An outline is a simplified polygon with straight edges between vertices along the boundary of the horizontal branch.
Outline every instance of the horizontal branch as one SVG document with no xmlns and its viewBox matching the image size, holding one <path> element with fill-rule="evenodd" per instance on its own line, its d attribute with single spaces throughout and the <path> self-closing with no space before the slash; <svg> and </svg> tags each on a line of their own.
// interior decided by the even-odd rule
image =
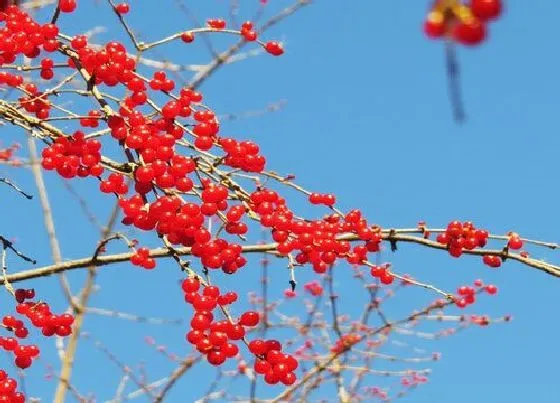
<svg viewBox="0 0 560 403">
<path fill-rule="evenodd" d="M 133 252 L 123 253 L 103 256 L 82 258 L 61 263 L 27 270 L 11 274 L 6 277 L 0 277 L 1 284 L 7 282 L 14 283 L 35 278 L 43 277 L 67 271 L 94 266 L 98 267 L 126 261 L 133 257 Z M 543 261 L 522 256 L 507 249 L 480 249 L 464 250 L 463 254 L 479 256 L 490 255 L 497 256 L 504 260 L 511 259 L 556 277 L 560 277 L 560 267 Z M 446 246 L 435 241 L 418 236 L 410 235 L 412 233 L 418 233 L 423 231 L 418 229 L 392 229 L 382 231 L 382 239 L 395 245 L 399 242 L 413 243 L 439 250 L 447 250 Z M 184 256 L 192 254 L 190 246 L 171 249 L 165 248 L 157 248 L 150 250 L 150 257 L 157 258 L 172 257 L 173 255 Z M 242 253 L 268 252 L 276 254 L 277 242 L 261 245 L 247 245 L 242 247 Z M 354 234 L 346 234 L 338 237 L 339 240 L 358 241 L 358 236 Z"/>
</svg>

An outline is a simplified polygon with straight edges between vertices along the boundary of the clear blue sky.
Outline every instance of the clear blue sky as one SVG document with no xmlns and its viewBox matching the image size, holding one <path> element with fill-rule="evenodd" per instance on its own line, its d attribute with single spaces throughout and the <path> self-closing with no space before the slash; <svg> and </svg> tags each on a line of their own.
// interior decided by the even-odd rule
<svg viewBox="0 0 560 403">
<path fill-rule="evenodd" d="M 208 104 L 220 113 L 242 113 L 284 99 L 288 104 L 280 111 L 224 124 L 223 133 L 256 139 L 268 157 L 268 167 L 283 173 L 295 173 L 299 182 L 310 189 L 336 193 L 342 209 L 361 208 L 371 221 L 386 227 L 409 227 L 424 219 L 432 226 L 442 226 L 452 219 L 469 220 L 500 235 L 512 229 L 527 237 L 558 241 L 558 125 L 560 59 L 556 52 L 559 29 L 560 2 L 549 0 L 533 1 L 510 0 L 503 19 L 491 26 L 490 40 L 478 49 L 458 49 L 462 72 L 462 84 L 468 120 L 462 127 L 453 122 L 447 96 L 443 45 L 423 38 L 421 25 L 430 1 L 418 1 L 317 1 L 269 32 L 266 37 L 286 40 L 286 54 L 281 58 L 261 56 L 225 67 L 202 87 Z M 393 257 L 388 251 L 382 257 L 395 263 L 395 270 L 448 289 L 480 277 L 499 286 L 499 296 L 483 299 L 468 312 L 514 315 L 513 323 L 475 329 L 435 342 L 418 341 L 419 347 L 444 354 L 441 362 L 426 364 L 434 369 L 429 382 L 405 400 L 423 403 L 456 402 L 559 402 L 556 368 L 560 355 L 554 339 L 560 329 L 555 308 L 560 281 L 509 261 L 499 271 L 491 271 L 476 258 L 452 259 L 444 254 L 403 245 Z M 94 296 L 92 306 L 151 316 L 185 318 L 188 314 L 176 284 L 179 274 L 171 261 L 149 274 L 127 264 L 100 270 L 100 291 Z M 146 361 L 150 380 L 163 376 L 175 367 L 143 343 L 144 336 L 151 336 L 177 354 L 185 353 L 184 325 L 164 327 L 90 316 L 83 327 L 131 367 Z M 64 259 L 86 257 L 94 248 L 98 234 L 84 218 L 76 201 L 53 174 L 47 174 Z M 24 202 L 4 187 L 3 235 L 16 238 L 18 247 L 36 257 L 42 266 L 51 260 L 38 202 Z M 121 372 L 85 339 L 80 346 L 73 380 L 82 393 L 93 390 L 100 401 L 113 397 Z M 149 41 L 193 26 L 173 1 L 137 1 L 131 1 L 130 23 Z M 110 30 L 96 38 L 103 42 L 119 34 L 105 3 L 83 0 L 75 17 L 62 16 L 63 32 L 73 34 L 101 25 Z M 43 362 L 32 369 L 26 385 L 31 394 L 49 401 L 55 383 L 43 381 L 44 365 L 57 362 L 53 343 L 43 343 Z M 190 46 L 171 45 L 148 56 L 184 63 L 205 63 L 209 56 L 201 40 Z M 214 373 L 203 369 L 196 380 L 186 377 L 170 396 L 171 403 L 195 400 Z M 215 0 L 189 6 L 202 22 L 209 17 L 226 16 L 228 2 Z M 112 202 L 92 191 L 93 182 L 76 185 L 104 221 Z M 65 307 L 55 279 L 34 280 L 33 286 L 62 311 Z M 239 275 L 248 290 L 258 284 L 258 267 L 255 263 Z M 29 173 L 0 168 L 28 189 L 34 189 Z M 241 2 L 241 20 L 252 16 L 258 0 Z M 26 144 L 22 133 L 4 128 L 3 144 L 16 140 Z M 352 296 L 357 283 L 340 279 L 340 295 Z M 533 250 L 535 256 L 560 263 L 557 251 Z M 403 295 L 393 306 L 396 311 L 415 307 Z M 272 293 L 279 297 L 286 284 L 282 273 Z M 233 38 L 216 38 L 216 48 L 223 49 Z M 75 291 L 84 275 L 77 273 L 70 276 Z M 279 10 L 288 1 L 270 0 L 272 10 Z M 28 267 L 12 258 L 12 271 Z M 144 236 L 145 245 L 158 246 L 157 239 Z M 246 394 L 246 385 L 240 382 L 233 390 Z M 392 369 L 389 363 L 379 361 L 378 369 Z M 417 343 L 400 335 L 396 340 Z M 383 379 L 369 384 L 386 384 Z M 309 215 L 319 211 L 302 210 Z"/>
</svg>

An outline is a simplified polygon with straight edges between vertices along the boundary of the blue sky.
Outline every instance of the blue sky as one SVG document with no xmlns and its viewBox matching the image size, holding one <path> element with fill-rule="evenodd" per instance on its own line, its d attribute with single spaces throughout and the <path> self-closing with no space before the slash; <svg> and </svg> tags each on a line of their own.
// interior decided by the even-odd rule
<svg viewBox="0 0 560 403">
<path fill-rule="evenodd" d="M 430 2 L 318 1 L 269 31 L 266 37 L 286 41 L 286 54 L 279 59 L 262 55 L 225 67 L 202 87 L 207 103 L 219 113 L 237 113 L 260 109 L 280 100 L 288 101 L 280 111 L 224 124 L 223 132 L 259 142 L 273 171 L 296 174 L 298 182 L 313 190 L 336 193 L 341 209 L 361 208 L 370 221 L 385 227 L 412 227 L 421 219 L 438 228 L 455 219 L 467 220 L 501 235 L 512 229 L 529 238 L 558 241 L 557 184 L 558 106 L 560 58 L 556 55 L 560 3 L 550 0 L 535 2 L 509 1 L 504 18 L 492 25 L 488 42 L 476 49 L 458 48 L 467 121 L 460 127 L 453 121 L 447 95 L 443 44 L 425 39 L 420 28 Z M 499 296 L 483 299 L 467 312 L 514 315 L 511 324 L 472 329 L 447 339 L 418 343 L 424 350 L 443 353 L 442 362 L 428 363 L 434 370 L 429 382 L 404 400 L 419 402 L 557 402 L 556 371 L 560 355 L 553 338 L 560 330 L 554 308 L 559 285 L 558 280 L 512 262 L 493 272 L 476 258 L 455 260 L 439 252 L 403 244 L 395 255 L 384 251 L 382 259 L 394 262 L 395 270 L 450 290 L 479 278 L 499 286 Z M 146 273 L 128 264 L 102 269 L 93 306 L 150 316 L 185 318 L 188 314 L 175 282 L 180 276 L 172 262 L 158 264 L 157 271 Z M 184 326 L 161 326 L 124 322 L 113 318 L 90 316 L 83 327 L 131 367 L 145 361 L 152 380 L 173 370 L 173 366 L 142 341 L 149 335 L 177 354 L 185 353 Z M 94 248 L 98 234 L 84 218 L 76 201 L 52 173 L 46 175 L 64 259 L 86 257 Z M 38 202 L 24 202 L 6 188 L 2 235 L 16 238 L 18 247 L 34 256 L 42 266 L 51 260 Z M 156 2 L 132 0 L 129 21 L 148 41 L 193 26 L 173 1 Z M 93 389 L 101 402 L 113 396 L 121 373 L 85 339 L 80 346 L 74 380 L 83 393 Z M 105 3 L 82 0 L 75 17 L 62 16 L 62 31 L 73 34 L 101 25 L 109 29 L 97 39 L 102 42 L 121 35 Z M 201 40 L 191 45 L 172 44 L 148 56 L 184 63 L 207 63 L 209 55 Z M 43 381 L 44 364 L 57 363 L 53 343 L 43 343 L 44 355 L 25 385 L 48 402 L 54 383 Z M 202 368 L 196 382 L 187 377 L 170 396 L 169 401 L 184 402 L 196 399 L 214 372 Z M 104 222 L 112 202 L 96 193 L 91 182 L 74 185 Z M 227 15 L 228 2 L 215 0 L 189 5 L 200 20 Z M 65 306 L 55 279 L 34 280 L 36 290 L 61 311 Z M 28 189 L 34 189 L 29 172 L 1 167 L 3 172 Z M 391 303 L 395 312 L 410 310 L 422 294 L 415 291 L 409 301 L 405 295 Z M 245 289 L 258 288 L 258 267 L 254 261 L 252 269 L 240 274 Z M 240 1 L 240 20 L 249 18 L 257 7 L 257 0 Z M 342 278 L 337 286 L 340 294 L 353 296 L 357 284 Z M 17 141 L 26 144 L 22 133 L 4 128 L 3 144 Z M 534 256 L 560 263 L 557 251 L 531 250 Z M 285 286 L 284 274 L 278 275 L 272 293 L 278 298 Z M 233 39 L 219 37 L 214 42 L 217 49 L 224 49 Z M 76 291 L 84 273 L 73 273 L 70 279 Z M 271 0 L 271 14 L 289 2 Z M 14 271 L 28 267 L 15 259 L 10 262 Z M 147 246 L 158 246 L 156 237 L 143 237 Z M 236 393 L 246 393 L 246 384 L 232 385 Z M 305 215 L 320 214 L 295 202 Z M 386 381 L 372 379 L 372 386 Z M 401 336 L 397 340 L 416 343 Z M 390 365 L 380 362 L 380 370 Z"/>
</svg>

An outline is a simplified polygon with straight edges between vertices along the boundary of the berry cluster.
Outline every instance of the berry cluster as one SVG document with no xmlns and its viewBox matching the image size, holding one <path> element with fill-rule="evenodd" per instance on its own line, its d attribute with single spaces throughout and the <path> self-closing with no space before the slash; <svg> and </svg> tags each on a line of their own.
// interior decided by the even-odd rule
<svg viewBox="0 0 560 403">
<path fill-rule="evenodd" d="M 0 21 L 4 22 L 4 26 L 0 32 L 0 43 L 2 51 L 0 55 L 0 64 L 9 63 L 13 63 L 18 55 L 23 55 L 32 59 L 37 57 L 41 52 L 41 48 L 47 52 L 55 52 L 59 47 L 59 43 L 56 38 L 60 30 L 53 24 L 46 24 L 42 25 L 33 20 L 28 14 L 21 10 L 17 6 L 11 5 L 5 8 L 5 12 L 0 13 Z M 7 83 L 12 86 L 20 85 L 23 81 L 23 77 L 8 74 L 4 72 L 2 81 Z M 7 77 L 20 77 L 16 79 Z"/>
<path fill-rule="evenodd" d="M 43 302 L 25 301 L 35 299 L 35 293 L 34 289 L 17 289 L 14 293 L 15 300 L 18 304 L 16 307 L 16 312 L 30 320 L 33 326 L 41 328 L 43 335 L 48 336 L 56 334 L 60 336 L 68 336 L 71 332 L 71 326 L 74 320 L 73 316 L 69 314 L 55 315 L 50 312 L 50 308 L 48 304 Z M 38 357 L 39 353 L 39 348 L 35 345 L 28 345 L 20 344 L 17 339 L 25 339 L 29 335 L 29 331 L 23 321 L 12 315 L 6 315 L 2 317 L 1 325 L 6 330 L 13 333 L 17 337 L 0 337 L 0 347 L 6 351 L 14 353 L 15 359 L 15 365 L 19 368 L 24 369 L 30 367 L 34 358 Z M 0 382 L 0 396 L 5 394 L 2 390 L 2 385 Z M 5 380 L 6 376 L 0 376 Z M 0 373 L 5 374 L 2 370 Z"/>
<path fill-rule="evenodd" d="M 44 169 L 49 170 L 56 170 L 58 174 L 65 178 L 72 178 L 76 176 L 82 177 L 91 176 L 97 176 L 101 175 L 104 169 L 100 164 L 101 158 L 101 143 L 94 139 L 85 139 L 84 133 L 77 131 L 71 136 L 57 138 L 52 145 L 42 150 L 42 159 L 41 164 Z"/>
<path fill-rule="evenodd" d="M 207 201 L 200 205 L 193 203 L 183 203 L 180 198 L 171 196 L 164 196 L 151 203 L 145 204 L 141 196 L 135 195 L 128 199 L 120 199 L 119 203 L 124 212 L 125 216 L 123 223 L 128 225 L 132 224 L 136 227 L 143 230 L 155 230 L 160 234 L 166 236 L 167 240 L 173 244 L 192 247 L 192 255 L 199 258 L 203 266 L 212 269 L 217 269 L 221 268 L 224 273 L 232 274 L 245 265 L 247 261 L 245 257 L 241 255 L 242 250 L 240 245 L 221 239 L 212 240 L 210 232 L 204 227 L 204 216 L 214 214 L 220 203 L 225 202 L 224 211 L 227 207 L 227 203 L 222 199 L 224 187 L 218 186 L 208 187 L 209 192 L 204 197 Z"/>
<path fill-rule="evenodd" d="M 283 54 L 284 50 L 281 44 L 277 42 L 273 41 L 270 41 L 265 43 L 264 49 L 269 53 L 275 56 L 279 56 Z"/>
<path fill-rule="evenodd" d="M 111 173 L 107 178 L 107 179 L 100 182 L 100 191 L 104 193 L 115 193 L 119 195 L 123 195 L 128 193 L 128 186 L 125 182 L 125 177 L 121 174 L 115 173 Z"/>
<path fill-rule="evenodd" d="M 335 196 L 332 194 L 311 193 L 309 196 L 309 202 L 316 205 L 321 204 L 328 206 L 332 206 L 335 204 L 336 200 Z"/>
<path fill-rule="evenodd" d="M 339 338 L 331 348 L 330 351 L 333 353 L 340 353 L 348 349 L 353 345 L 359 342 L 362 338 L 362 336 L 356 333 L 348 333 Z"/>
<path fill-rule="evenodd" d="M 401 378 L 401 384 L 402 386 L 411 388 L 427 382 L 428 380 L 427 376 L 420 375 L 416 373 L 413 373 L 412 375 Z"/>
<path fill-rule="evenodd" d="M 184 280 L 181 285 L 185 295 L 185 301 L 193 306 L 194 313 L 190 323 L 192 329 L 186 334 L 186 339 L 196 347 L 198 351 L 206 355 L 208 362 L 213 365 L 221 365 L 229 358 L 235 357 L 239 351 L 238 346 L 230 341 L 236 341 L 244 338 L 245 332 L 244 325 L 253 326 L 258 323 L 258 314 L 255 322 L 252 317 L 241 320 L 236 325 L 227 320 L 215 321 L 212 311 L 218 307 L 223 307 L 235 302 L 238 298 L 236 293 L 227 293 L 222 295 L 218 287 L 212 286 L 205 287 L 200 295 L 201 284 L 197 278 L 193 277 Z"/>
<path fill-rule="evenodd" d="M 298 366 L 298 361 L 291 355 L 282 352 L 282 344 L 276 340 L 269 340 L 255 339 L 249 343 L 249 349 L 251 353 L 255 354 L 257 358 L 254 364 L 254 369 L 257 374 L 262 374 L 266 383 L 271 384 L 276 384 L 280 382 L 287 386 L 292 385 L 297 379 L 294 372 Z"/>
<path fill-rule="evenodd" d="M 224 164 L 234 168 L 239 168 L 247 172 L 253 172 L 258 173 L 263 171 L 265 167 L 266 161 L 265 157 L 259 154 L 259 146 L 251 141 L 243 141 L 239 142 L 231 138 L 220 138 L 219 143 L 227 154 L 224 158 Z"/>
<path fill-rule="evenodd" d="M 483 291 L 490 295 L 495 295 L 498 290 L 496 286 L 491 284 L 485 286 L 481 280 L 475 280 L 474 287 L 470 286 L 462 286 L 457 289 L 457 294 L 454 298 L 455 305 L 460 308 L 464 308 L 476 302 L 476 293 Z"/>
<path fill-rule="evenodd" d="M 18 384 L 16 380 L 12 378 L 8 377 L 7 373 L 3 370 L 0 370 L 0 402 L 21 403 L 25 403 L 26 399 L 25 395 L 21 392 L 17 391 Z"/>
<path fill-rule="evenodd" d="M 387 285 L 391 284 L 394 280 L 394 276 L 390 273 L 388 264 L 384 264 L 386 265 L 375 265 L 370 268 L 370 273 L 372 277 L 379 279 L 381 283 Z"/>
<path fill-rule="evenodd" d="M 272 190 L 260 189 L 250 195 L 250 209 L 260 214 L 260 221 L 263 226 L 272 229 L 273 238 L 278 244 L 277 249 L 280 254 L 287 254 L 294 251 L 298 251 L 295 260 L 300 264 L 311 263 L 314 271 L 318 273 L 325 273 L 330 265 L 334 263 L 337 258 L 346 258 L 350 264 L 360 264 L 367 259 L 367 253 L 379 251 L 381 241 L 380 228 L 368 226 L 367 220 L 362 218 L 360 211 L 356 210 L 351 211 L 343 218 L 338 214 L 328 215 L 321 220 L 307 221 L 294 219 L 294 214 L 287 206 L 285 200 Z M 354 232 L 364 244 L 353 246 L 347 241 L 336 239 L 339 234 Z"/>
<path fill-rule="evenodd" d="M 134 72 L 136 65 L 134 58 L 128 56 L 125 48 L 121 43 L 113 41 L 106 44 L 104 49 L 96 50 L 88 46 L 88 38 L 84 35 L 78 35 L 71 40 L 70 44 L 75 53 L 69 53 L 68 65 L 73 68 L 78 68 L 77 64 L 85 69 L 94 78 L 97 85 L 102 84 L 113 87 L 120 83 L 125 84 L 136 76 Z"/>
<path fill-rule="evenodd" d="M 225 20 L 221 19 L 208 19 L 207 21 L 207 25 L 211 28 L 219 30 L 223 29 L 226 27 L 226 23 Z"/>
<path fill-rule="evenodd" d="M 382 239 L 381 229 L 368 223 L 358 209 L 344 214 L 331 214 L 316 220 L 305 220 L 297 217 L 277 192 L 259 187 L 252 193 L 245 192 L 219 171 L 220 164 L 249 173 L 263 173 L 266 161 L 256 143 L 220 137 L 220 124 L 214 112 L 202 104 L 203 94 L 185 86 L 175 94 L 176 83 L 162 71 L 155 71 L 150 79 L 137 74 L 135 61 L 120 42 L 109 42 L 101 49 L 89 45 L 86 35 L 78 35 L 69 40 L 52 24 L 40 25 L 19 9 L 7 7 L 0 19 L 6 26 L 0 30 L 0 63 L 11 63 L 21 54 L 34 59 L 43 51 L 57 51 L 68 57 L 65 65 L 91 78 L 90 86 L 95 89 L 100 85 L 125 88 L 127 93 L 113 110 L 106 104 L 99 110 L 92 110 L 78 120 L 82 127 L 95 128 L 105 124 L 128 158 L 126 168 L 101 180 L 100 189 L 102 193 L 115 193 L 125 217 L 123 223 L 147 231 L 153 231 L 170 244 L 187 246 L 205 269 L 219 269 L 230 275 L 247 263 L 240 245 L 218 237 L 221 230 L 214 235 L 204 226 L 207 219 L 218 215 L 227 234 L 244 235 L 249 231 L 243 217 L 256 218 L 262 226 L 270 230 L 280 255 L 294 254 L 297 265 L 310 264 L 316 273 L 325 273 L 339 258 L 353 265 L 367 264 L 368 253 L 379 252 Z M 214 319 L 214 311 L 234 303 L 238 297 L 232 292 L 222 294 L 217 286 L 201 286 L 199 279 L 192 277 L 181 282 L 186 302 L 194 307 L 187 339 L 213 365 L 219 365 L 238 355 L 239 348 L 235 341 L 244 340 L 246 328 L 258 325 L 260 318 L 256 311 L 244 312 L 237 321 Z M 437 1 L 426 27 L 428 35 L 435 37 L 449 34 L 461 43 L 478 44 L 485 36 L 485 23 L 500 14 L 490 8 L 491 0 L 471 0 L 467 6 L 459 2 Z M 57 138 L 52 145 L 43 150 L 42 166 L 66 178 L 102 175 L 100 143 L 77 131 L 73 136 Z M 257 356 L 254 367 L 256 373 L 263 374 L 266 383 L 292 385 L 296 380 L 297 359 L 283 352 L 279 341 L 256 339 L 248 344 L 250 352 Z M 70 334 L 73 317 L 67 314 L 53 316 L 47 303 L 24 302 L 35 297 L 26 290 L 17 290 L 17 313 L 24 315 L 47 336 Z M 446 245 L 451 255 L 458 257 L 466 250 L 485 246 L 489 233 L 474 228 L 472 223 L 452 222 L 437 241 Z M 42 119 L 49 117 L 50 101 L 32 84 L 25 83 L 21 76 L 0 72 L 0 81 L 26 93 L 19 101 L 24 110 Z M 0 339 L 0 346 L 16 354 L 16 364 L 22 368 L 30 365 L 39 350 L 30 346 L 19 346 L 14 338 Z M 257 35 L 251 22 L 244 23 L 239 32 L 227 29 L 224 19 L 210 19 L 203 30 L 239 34 L 247 41 L 257 41 Z M 134 265 L 152 270 L 157 264 L 146 248 L 138 248 L 129 260 Z M 357 333 L 349 333 L 340 338 L 330 350 L 334 353 L 342 353 L 363 338 Z M 22 321 L 7 315 L 2 324 L 20 338 L 25 338 L 28 332 Z M 371 266 L 370 274 L 384 284 L 390 284 L 395 280 L 387 265 Z M 311 204 L 333 207 L 336 200 L 333 194 L 311 193 L 308 200 Z M 43 58 L 40 63 L 40 76 L 47 81 L 53 78 L 55 65 L 52 59 Z M 187 144 L 198 156 L 182 156 L 175 150 L 178 143 L 184 144 L 184 134 L 193 135 L 193 144 Z M 457 305 L 474 303 L 475 288 L 458 289 Z M 278 56 L 284 52 L 280 43 L 272 41 L 266 43 L 258 42 L 268 53 Z M 305 290 L 315 297 L 325 292 L 319 282 L 313 281 L 304 285 Z M 75 0 L 59 0 L 59 11 L 72 12 L 76 7 Z M 152 91 L 169 100 L 160 107 L 148 99 Z M 194 39 L 193 32 L 185 32 L 174 37 L 190 44 Z M 511 235 L 508 244 L 513 250 L 523 246 L 519 237 Z M 115 5 L 115 11 L 121 15 L 129 12 L 128 3 Z M 354 245 L 340 237 L 354 234 Z M 214 157 L 206 153 L 212 149 L 224 153 Z M 134 182 L 130 190 L 125 182 L 126 174 Z M 485 264 L 498 258 L 494 256 L 484 256 Z M 496 293 L 496 287 L 486 286 L 486 293 Z M 291 298 L 296 294 L 288 289 L 284 296 Z M 437 18 L 441 18 L 441 27 L 433 24 Z"/>
<path fill-rule="evenodd" d="M 38 90 L 36 85 L 32 83 L 25 83 L 23 89 L 29 95 L 18 98 L 19 103 L 21 107 L 23 107 L 26 112 L 33 113 L 37 118 L 41 119 L 45 119 L 49 117 L 51 105 L 50 101 L 44 97 L 44 94 Z M 43 62 L 46 60 L 51 60 L 49 59 L 44 59 Z"/>
<path fill-rule="evenodd" d="M 95 110 L 93 110 L 88 112 L 88 117 L 87 117 L 80 119 L 80 125 L 84 127 L 86 127 L 95 128 L 99 126 L 99 119 L 100 119 L 102 115 L 99 111 Z"/>
<path fill-rule="evenodd" d="M 501 0 L 468 0 L 464 5 L 461 0 L 448 1 L 436 0 L 424 23 L 424 31 L 428 37 L 435 39 L 445 37 L 449 37 L 458 43 L 466 45 L 477 45 L 483 42 L 487 36 L 487 24 L 499 17 L 502 11 L 502 4 Z"/>
<path fill-rule="evenodd" d="M 12 315 L 8 315 L 3 317 L 2 324 L 8 331 L 12 331 L 16 337 L 22 339 L 26 338 L 29 333 L 27 328 L 24 325 L 23 321 L 19 320 Z"/>
<path fill-rule="evenodd" d="M 40 351 L 36 345 L 27 345 L 19 344 L 18 340 L 14 338 L 10 337 L 5 338 L 5 337 L 0 336 L 0 347 L 4 349 L 5 351 L 14 353 L 15 359 L 14 363 L 17 367 L 21 369 L 25 369 L 31 366 L 33 362 L 32 359 L 38 357 Z M 6 318 L 11 318 L 6 316 L 3 321 L 4 323 Z"/>
<path fill-rule="evenodd" d="M 0 149 L 0 161 L 9 162 L 10 162 L 15 165 L 15 164 L 19 164 L 21 163 L 19 159 L 15 157 L 14 156 L 15 152 L 20 148 L 20 144 L 12 144 L 12 145 L 6 148 Z"/>
<path fill-rule="evenodd" d="M 156 262 L 154 258 L 149 257 L 149 249 L 144 247 L 142 248 L 138 248 L 134 255 L 131 256 L 130 260 L 133 265 L 142 267 L 149 270 L 156 268 Z"/>
<path fill-rule="evenodd" d="M 304 284 L 304 290 L 311 294 L 313 296 L 318 296 L 322 295 L 324 290 L 321 284 L 316 280 Z"/>
<path fill-rule="evenodd" d="M 246 41 L 251 42 L 256 40 L 258 36 L 257 32 L 253 30 L 253 23 L 249 21 L 247 21 L 242 24 L 240 32 Z"/>
<path fill-rule="evenodd" d="M 488 231 L 475 228 L 472 222 L 467 222 L 453 221 L 449 223 L 445 232 L 439 234 L 436 239 L 438 242 L 447 246 L 449 254 L 454 257 L 460 257 L 464 250 L 472 250 L 478 247 L 484 247 L 487 242 L 489 234 Z"/>
<path fill-rule="evenodd" d="M 285 289 L 283 293 L 284 297 L 287 299 L 291 299 L 296 297 L 297 295 L 297 294 L 294 290 L 290 289 Z"/>
<path fill-rule="evenodd" d="M 51 336 L 55 335 L 62 336 L 69 336 L 72 332 L 71 324 L 72 325 L 75 318 L 70 314 L 66 313 L 58 315 L 52 313 L 49 304 L 42 302 L 35 302 L 29 301 L 27 302 L 19 303 L 16 308 L 17 313 L 28 318 L 35 327 L 40 328 L 44 336 Z"/>
</svg>

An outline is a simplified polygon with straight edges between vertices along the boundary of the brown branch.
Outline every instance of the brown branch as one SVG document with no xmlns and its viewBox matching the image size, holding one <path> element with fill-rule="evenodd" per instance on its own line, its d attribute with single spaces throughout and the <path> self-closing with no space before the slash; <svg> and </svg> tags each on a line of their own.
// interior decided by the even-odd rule
<svg viewBox="0 0 560 403">
<path fill-rule="evenodd" d="M 64 402 L 65 397 L 68 387 L 71 375 L 78 342 L 85 315 L 85 308 L 89 301 L 95 282 L 98 267 L 94 264 L 88 266 L 88 276 L 79 298 L 79 303 L 73 306 L 74 314 L 75 318 L 72 332 L 62 360 L 62 367 L 60 371 L 59 381 L 54 398 L 54 402 L 59 403 Z M 116 223 L 120 208 L 117 202 L 113 209 L 110 217 L 101 237 L 101 243 L 108 237 Z M 94 253 L 93 260 L 99 259 L 98 254 L 98 247 Z"/>
<path fill-rule="evenodd" d="M 166 395 L 173 387 L 180 378 L 196 363 L 202 359 L 202 355 L 197 356 L 199 357 L 193 358 L 189 358 L 185 359 L 177 369 L 172 373 L 167 382 L 158 395 L 154 401 L 157 403 L 162 402 Z"/>
<path fill-rule="evenodd" d="M 93 258 L 85 258 L 64 262 L 59 265 L 51 265 L 10 274 L 5 278 L 1 276 L 0 281 L 18 282 L 30 279 L 48 276 L 66 271 L 93 266 L 98 267 L 126 261 L 134 254 L 129 252 Z M 527 266 L 544 272 L 555 277 L 560 277 L 560 267 L 543 261 L 522 256 L 503 249 L 476 249 L 462 251 L 466 255 L 473 255 L 477 256 L 492 255 L 517 261 Z M 382 230 L 382 239 L 389 242 L 402 242 L 418 244 L 431 248 L 446 251 L 446 246 L 435 241 L 415 236 L 401 234 L 398 232 L 410 232 L 415 230 L 407 229 L 400 230 Z M 172 257 L 174 253 L 179 256 L 191 255 L 191 248 L 181 247 L 171 251 L 167 248 L 158 248 L 150 250 L 150 257 L 157 258 Z M 276 254 L 276 242 L 263 245 L 249 245 L 241 247 L 244 253 L 265 252 Z M 358 237 L 353 234 L 339 236 L 338 240 L 357 241 Z"/>
</svg>

